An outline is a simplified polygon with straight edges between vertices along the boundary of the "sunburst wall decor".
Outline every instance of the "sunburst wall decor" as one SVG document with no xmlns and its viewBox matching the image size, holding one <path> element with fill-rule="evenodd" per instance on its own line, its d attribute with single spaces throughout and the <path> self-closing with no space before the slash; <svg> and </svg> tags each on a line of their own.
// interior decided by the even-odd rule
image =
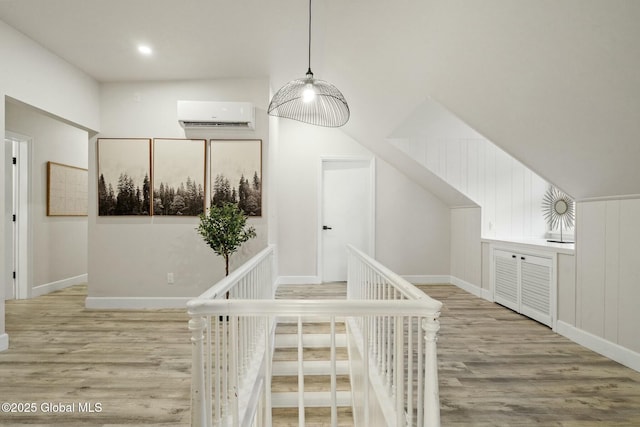
<svg viewBox="0 0 640 427">
<path fill-rule="evenodd" d="M 574 201 L 567 195 L 553 186 L 551 186 L 545 194 L 543 199 L 542 206 L 543 213 L 547 222 L 552 230 L 560 228 L 560 240 L 548 240 L 549 242 L 564 243 L 572 243 L 574 242 L 564 241 L 563 236 L 563 228 L 568 229 L 573 226 L 575 217 L 574 212 Z"/>
</svg>

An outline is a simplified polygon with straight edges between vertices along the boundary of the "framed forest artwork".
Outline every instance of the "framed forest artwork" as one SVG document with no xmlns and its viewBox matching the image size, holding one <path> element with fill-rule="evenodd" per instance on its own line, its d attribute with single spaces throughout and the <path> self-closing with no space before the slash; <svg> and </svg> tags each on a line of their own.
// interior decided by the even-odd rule
<svg viewBox="0 0 640 427">
<path fill-rule="evenodd" d="M 205 204 L 205 165 L 206 139 L 153 139 L 153 215 L 197 216 L 204 212 Z"/>
<path fill-rule="evenodd" d="M 249 216 L 262 216 L 262 140 L 210 140 L 210 158 L 211 172 L 210 176 L 211 200 L 211 205 L 219 205 L 225 202 L 237 203 L 244 213 Z"/>
<path fill-rule="evenodd" d="M 98 162 L 98 212 L 100 216 L 129 215 L 151 215 L 151 140 L 139 138 L 126 139 L 122 138 L 99 138 L 97 142 Z"/>
</svg>

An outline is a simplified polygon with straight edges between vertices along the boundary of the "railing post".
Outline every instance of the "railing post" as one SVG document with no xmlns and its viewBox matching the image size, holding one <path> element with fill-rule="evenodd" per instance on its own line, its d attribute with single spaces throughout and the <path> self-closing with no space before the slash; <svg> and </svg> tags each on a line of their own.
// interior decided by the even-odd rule
<svg viewBox="0 0 640 427">
<path fill-rule="evenodd" d="M 264 379 L 265 383 L 264 390 L 264 409 L 265 413 L 264 418 L 264 424 L 259 424 L 265 427 L 272 427 L 272 393 L 271 389 L 272 369 L 273 359 L 272 361 L 271 321 L 271 317 L 265 317 L 264 320 L 265 355 L 265 375 Z"/>
<path fill-rule="evenodd" d="M 394 323 L 394 329 L 393 333 L 394 337 L 393 374 L 392 383 L 393 381 L 392 394 L 395 398 L 396 410 L 396 417 L 397 425 L 400 426 L 407 424 L 404 418 L 404 345 L 403 316 L 395 316 L 393 321 Z"/>
<path fill-rule="evenodd" d="M 191 398 L 191 427 L 205 427 L 207 422 L 205 399 L 205 380 L 204 359 L 203 344 L 205 325 L 205 320 L 202 316 L 189 319 L 188 327 L 192 334 L 191 338 L 192 346 L 192 375 Z"/>
<path fill-rule="evenodd" d="M 440 313 L 436 313 L 436 315 L 428 318 L 423 321 L 423 328 L 425 332 L 425 355 L 424 408 L 424 427 L 440 427 L 440 422 L 439 389 L 438 380 L 437 351 L 436 344 L 437 336 L 440 326 L 438 318 Z"/>
<path fill-rule="evenodd" d="M 228 399 L 231 399 L 231 415 L 230 419 L 232 427 L 238 427 L 240 422 L 239 417 L 239 365 L 241 361 L 239 359 L 239 348 L 243 345 L 239 342 L 238 329 L 239 318 L 236 316 L 229 316 L 229 320 L 228 320 L 230 332 L 229 343 L 229 367 L 230 387 Z"/>
</svg>

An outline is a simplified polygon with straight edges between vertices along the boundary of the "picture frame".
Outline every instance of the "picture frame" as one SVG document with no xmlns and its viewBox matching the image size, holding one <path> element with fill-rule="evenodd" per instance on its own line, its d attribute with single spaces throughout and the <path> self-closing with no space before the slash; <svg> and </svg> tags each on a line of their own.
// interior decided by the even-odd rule
<svg viewBox="0 0 640 427">
<path fill-rule="evenodd" d="M 236 203 L 248 217 L 262 217 L 262 139 L 211 139 L 210 144 L 209 156 L 210 160 L 210 187 L 211 205 L 218 205 L 224 202 Z"/>
<path fill-rule="evenodd" d="M 204 213 L 205 207 L 206 181 L 206 139 L 189 139 L 155 138 L 153 142 L 153 201 L 152 214 L 166 216 L 197 216 Z"/>
<path fill-rule="evenodd" d="M 151 162 L 151 138 L 98 138 L 97 143 L 98 171 L 98 216 L 151 216 L 152 177 Z"/>
<path fill-rule="evenodd" d="M 88 216 L 88 169 L 49 161 L 47 164 L 47 195 L 46 216 Z"/>
</svg>

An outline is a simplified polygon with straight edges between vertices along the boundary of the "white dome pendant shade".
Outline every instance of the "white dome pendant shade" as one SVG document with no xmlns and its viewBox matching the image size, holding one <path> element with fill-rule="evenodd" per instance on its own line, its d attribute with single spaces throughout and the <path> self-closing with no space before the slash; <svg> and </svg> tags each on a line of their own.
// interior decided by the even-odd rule
<svg viewBox="0 0 640 427">
<path fill-rule="evenodd" d="M 347 102 L 343 95 L 336 87 L 325 81 L 314 78 L 310 67 L 311 35 L 311 0 L 309 0 L 309 66 L 305 78 L 298 79 L 291 81 L 282 87 L 273 97 L 267 111 L 269 115 L 291 119 L 318 126 L 333 127 L 343 126 L 349 120 L 350 112 Z"/>
</svg>

